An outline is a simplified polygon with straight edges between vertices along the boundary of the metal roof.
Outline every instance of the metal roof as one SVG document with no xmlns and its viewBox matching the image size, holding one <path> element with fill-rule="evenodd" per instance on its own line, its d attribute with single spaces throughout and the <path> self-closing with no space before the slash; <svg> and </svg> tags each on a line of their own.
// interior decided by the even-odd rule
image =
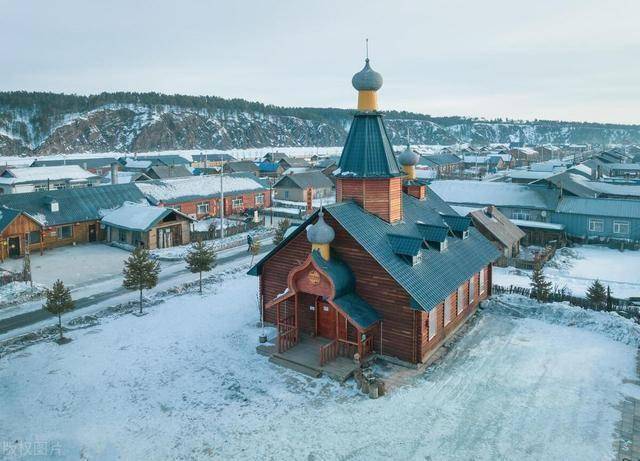
<svg viewBox="0 0 640 461">
<path fill-rule="evenodd" d="M 456 214 L 452 214 L 450 215 L 443 215 L 442 217 L 446 224 L 455 232 L 463 232 L 468 230 L 471 221 L 469 217 L 463 216 Z"/>
<path fill-rule="evenodd" d="M 383 79 L 381 74 L 373 70 L 370 66 L 370 62 L 367 57 L 365 60 L 365 65 L 362 70 L 356 73 L 352 78 L 352 84 L 357 91 L 377 91 L 383 86 Z"/>
<path fill-rule="evenodd" d="M 343 177 L 374 178 L 386 178 L 399 176 L 402 174 L 399 167 L 386 131 L 381 114 L 376 113 L 358 113 L 354 117 L 340 160 L 338 170 L 334 171 L 334 176 Z"/>
<path fill-rule="evenodd" d="M 593 198 L 573 197 L 567 196 L 561 199 L 556 210 L 557 213 L 589 215 L 592 216 L 604 216 L 640 219 L 640 200 Z"/>
<path fill-rule="evenodd" d="M 365 329 L 371 326 L 382 319 L 372 306 L 354 292 L 350 292 L 340 297 L 334 298 L 333 302 L 339 306 L 341 310 L 347 314 L 360 328 Z"/>
<path fill-rule="evenodd" d="M 287 187 L 287 184 L 290 184 L 289 181 L 293 182 L 293 185 L 302 189 L 305 189 L 309 187 L 314 188 L 333 188 L 333 184 L 329 178 L 325 174 L 318 170 L 306 171 L 308 172 L 294 173 L 283 176 L 274 184 L 273 188 L 283 187 Z"/>
<path fill-rule="evenodd" d="M 513 245 L 526 235 L 520 228 L 511 221 L 494 206 L 489 206 L 486 210 L 482 209 L 471 212 L 470 215 L 473 220 L 476 227 L 481 227 L 485 229 L 497 240 L 504 245 L 509 247 Z"/>
<path fill-rule="evenodd" d="M 417 238 L 421 238 L 416 222 L 427 221 L 444 226 L 444 222 L 439 214 L 430 205 L 430 197 L 435 194 L 428 194 L 424 202 L 404 194 L 403 201 L 404 221 L 392 225 L 365 211 L 353 202 L 345 202 L 327 206 L 325 211 L 333 216 L 384 269 L 405 289 L 419 307 L 428 311 L 440 303 L 462 283 L 499 256 L 498 250 L 475 229 L 469 228 L 469 237 L 465 239 L 455 238 L 449 239 L 448 250 L 441 252 L 435 249 L 423 249 L 421 262 L 413 266 L 409 265 L 403 257 L 395 254 L 388 240 L 389 233 Z"/>
<path fill-rule="evenodd" d="M 444 226 L 440 226 L 432 225 L 421 223 L 417 223 L 418 229 L 422 237 L 425 241 L 432 242 L 441 242 L 445 241 L 448 234 L 448 227 Z"/>
<path fill-rule="evenodd" d="M 424 240 L 421 238 L 411 236 L 392 234 L 388 234 L 387 236 L 393 252 L 398 255 L 407 256 L 417 256 L 421 249 Z"/>
<path fill-rule="evenodd" d="M 3 207 L 0 210 L 0 232 L 3 232 L 21 213 L 20 211 L 9 208 Z"/>
<path fill-rule="evenodd" d="M 44 191 L 36 192 L 0 195 L 0 204 L 26 213 L 48 226 L 67 224 L 101 219 L 102 213 L 120 206 L 126 202 L 146 203 L 145 197 L 135 184 L 117 184 L 112 185 Z M 59 211 L 51 212 L 50 201 L 58 201 Z"/>
</svg>

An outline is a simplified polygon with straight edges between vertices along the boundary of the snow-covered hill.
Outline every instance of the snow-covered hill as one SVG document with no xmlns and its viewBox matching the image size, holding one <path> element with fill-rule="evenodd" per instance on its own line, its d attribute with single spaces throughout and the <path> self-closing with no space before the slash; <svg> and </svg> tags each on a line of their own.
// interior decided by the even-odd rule
<svg viewBox="0 0 640 461">
<path fill-rule="evenodd" d="M 150 94 L 105 94 L 89 97 L 40 93 L 0 93 L 0 155 L 43 155 L 74 152 L 131 152 L 185 149 L 223 149 L 280 146 L 338 146 L 343 145 L 353 112 L 341 109 L 281 108 L 238 100 L 224 100 L 217 98 L 173 96 Z M 451 144 L 459 142 L 485 143 L 524 142 L 528 144 L 551 143 L 640 143 L 640 126 L 543 121 L 490 121 L 456 117 L 434 117 L 403 112 L 386 113 L 387 128 L 393 144 L 404 144 L 408 127 L 414 144 Z"/>
</svg>

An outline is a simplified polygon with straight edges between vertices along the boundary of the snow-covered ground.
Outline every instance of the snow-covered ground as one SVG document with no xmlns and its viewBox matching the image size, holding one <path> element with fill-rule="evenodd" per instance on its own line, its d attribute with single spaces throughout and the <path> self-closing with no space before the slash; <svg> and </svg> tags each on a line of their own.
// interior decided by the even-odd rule
<svg viewBox="0 0 640 461">
<path fill-rule="evenodd" d="M 23 447 L 38 440 L 67 459 L 289 459 L 548 459 L 561 460 L 608 459 L 613 458 L 613 431 L 620 414 L 616 406 L 627 392 L 635 391 L 621 381 L 634 377 L 637 334 L 631 321 L 604 313 L 572 309 L 561 315 L 558 306 L 536 305 L 517 297 L 504 298 L 511 306 L 494 303 L 479 313 L 475 324 L 443 359 L 424 373 L 416 373 L 382 399 L 371 400 L 358 394 L 352 384 L 342 386 L 324 379 L 314 380 L 273 365 L 255 352 L 258 334 L 257 279 L 236 272 L 202 296 L 191 294 L 173 297 L 147 310 L 149 315 L 109 317 L 100 324 L 68 333 L 74 342 L 62 347 L 48 341 L 0 358 L 1 438 Z M 588 322 L 574 322 L 581 316 L 592 320 Z M 613 336 L 605 334 L 611 328 L 618 332 Z"/>
<path fill-rule="evenodd" d="M 28 282 L 12 282 L 0 287 L 0 309 L 9 305 L 14 305 L 29 300 L 35 299 L 44 296 L 45 286 L 41 284 L 35 283 L 32 284 Z"/>
<path fill-rule="evenodd" d="M 545 265 L 544 272 L 548 279 L 559 289 L 566 288 L 578 296 L 584 296 L 591 283 L 596 279 L 611 287 L 613 296 L 620 298 L 626 298 L 634 296 L 640 296 L 640 251 L 627 250 L 623 252 L 603 246 L 591 245 L 583 245 L 570 248 L 563 248 L 557 251 L 553 259 Z M 513 286 L 530 287 L 530 277 L 531 271 L 522 270 L 511 267 L 503 268 L 495 267 L 493 283 L 504 286 Z"/>
<path fill-rule="evenodd" d="M 107 279 L 117 274 L 121 274 L 124 262 L 131 254 L 119 248 L 99 243 L 93 243 L 49 249 L 41 256 L 37 253 L 32 253 L 31 260 L 32 279 L 36 282 L 49 286 L 59 278 L 67 285 L 72 288 Z M 8 259 L 1 263 L 0 267 L 14 272 L 21 272 L 23 265 L 23 258 L 19 259 Z"/>
</svg>

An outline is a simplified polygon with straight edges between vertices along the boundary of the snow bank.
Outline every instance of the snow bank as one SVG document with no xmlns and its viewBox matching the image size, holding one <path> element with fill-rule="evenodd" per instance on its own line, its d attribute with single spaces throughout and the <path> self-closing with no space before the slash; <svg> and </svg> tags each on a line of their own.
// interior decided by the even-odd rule
<svg viewBox="0 0 640 461">
<path fill-rule="evenodd" d="M 0 308 L 21 303 L 38 298 L 44 295 L 45 286 L 34 282 L 33 286 L 28 282 L 12 282 L 0 287 Z"/>
<path fill-rule="evenodd" d="M 493 312 L 497 312 L 540 320 L 552 324 L 576 327 L 601 334 L 619 342 L 636 347 L 640 347 L 640 326 L 632 320 L 624 318 L 616 313 L 610 313 L 585 309 L 565 303 L 539 303 L 532 299 L 517 295 L 504 294 L 489 300 L 486 304 Z"/>
</svg>

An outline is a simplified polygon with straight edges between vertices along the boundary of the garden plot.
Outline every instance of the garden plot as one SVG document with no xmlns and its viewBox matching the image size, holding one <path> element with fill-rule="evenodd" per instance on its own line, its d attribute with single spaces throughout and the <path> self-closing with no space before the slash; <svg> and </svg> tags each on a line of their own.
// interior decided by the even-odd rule
<svg viewBox="0 0 640 461">
<path fill-rule="evenodd" d="M 544 267 L 544 273 L 553 284 L 555 288 L 561 289 L 565 287 L 577 296 L 584 296 L 589 286 L 595 279 L 599 279 L 604 285 L 610 285 L 613 297 L 622 298 L 640 296 L 640 251 L 621 251 L 602 246 L 592 245 L 584 245 L 559 249 L 555 255 Z M 511 285 L 529 288 L 531 271 L 522 270 L 511 267 L 504 268 L 494 267 L 493 283 L 507 287 Z"/>
</svg>

